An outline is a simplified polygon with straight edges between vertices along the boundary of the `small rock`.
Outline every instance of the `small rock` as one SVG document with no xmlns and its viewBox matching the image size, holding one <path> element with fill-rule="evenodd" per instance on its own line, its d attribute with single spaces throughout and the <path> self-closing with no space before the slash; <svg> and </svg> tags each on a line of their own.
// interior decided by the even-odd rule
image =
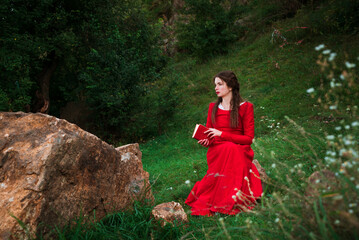
<svg viewBox="0 0 359 240">
<path fill-rule="evenodd" d="M 152 213 L 153 216 L 157 221 L 161 219 L 165 220 L 161 222 L 161 226 L 165 226 L 168 222 L 169 223 L 173 225 L 173 223 L 176 219 L 178 223 L 183 223 L 188 222 L 188 219 L 186 214 L 184 211 L 183 207 L 178 203 L 173 201 L 171 202 L 163 203 L 158 205 L 153 208 Z"/>
</svg>

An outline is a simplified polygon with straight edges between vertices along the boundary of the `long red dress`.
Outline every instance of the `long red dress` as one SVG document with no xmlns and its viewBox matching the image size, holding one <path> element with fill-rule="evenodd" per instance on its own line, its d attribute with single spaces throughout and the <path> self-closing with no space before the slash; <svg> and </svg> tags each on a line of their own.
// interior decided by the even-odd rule
<svg viewBox="0 0 359 240">
<path fill-rule="evenodd" d="M 257 168 L 252 162 L 254 153 L 250 145 L 254 137 L 254 122 L 253 103 L 245 102 L 240 105 L 239 116 L 239 126 L 236 128 L 230 128 L 230 111 L 218 108 L 216 116 L 215 126 L 212 124 L 211 117 L 212 110 L 215 104 L 211 103 L 209 107 L 206 126 L 210 128 L 215 128 L 223 132 L 220 137 L 215 137 L 215 139 L 208 148 L 207 157 L 208 170 L 203 179 L 195 184 L 185 203 L 192 207 L 192 215 L 200 215 L 211 216 L 216 212 L 233 215 L 243 211 L 247 211 L 253 208 L 257 199 L 261 197 L 262 193 L 262 187 Z"/>
</svg>

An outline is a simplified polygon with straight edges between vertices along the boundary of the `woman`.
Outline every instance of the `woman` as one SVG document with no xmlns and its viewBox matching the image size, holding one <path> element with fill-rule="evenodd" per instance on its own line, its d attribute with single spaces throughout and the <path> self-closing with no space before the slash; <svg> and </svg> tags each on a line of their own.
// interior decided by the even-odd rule
<svg viewBox="0 0 359 240">
<path fill-rule="evenodd" d="M 253 104 L 242 99 L 239 92 L 239 83 L 235 75 L 232 71 L 224 71 L 217 74 L 213 79 L 215 86 L 215 90 L 218 98 L 214 104 L 210 102 L 206 126 L 210 129 L 204 133 L 215 140 L 210 143 L 208 139 L 199 140 L 198 143 L 204 146 L 208 147 L 207 158 L 208 170 L 203 179 L 195 184 L 185 203 L 192 207 L 192 215 L 200 215 L 211 216 L 217 212 L 225 214 L 236 214 L 242 211 L 247 211 L 253 208 L 257 199 L 262 195 L 262 188 L 258 171 L 252 162 L 254 153 L 250 146 L 254 137 L 254 123 Z"/>
</svg>

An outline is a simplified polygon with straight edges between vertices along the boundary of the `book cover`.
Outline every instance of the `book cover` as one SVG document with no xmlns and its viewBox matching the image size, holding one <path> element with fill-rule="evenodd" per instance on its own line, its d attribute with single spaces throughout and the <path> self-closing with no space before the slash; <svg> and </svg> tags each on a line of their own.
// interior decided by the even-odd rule
<svg viewBox="0 0 359 240">
<path fill-rule="evenodd" d="M 210 142 L 210 144 L 213 140 L 213 138 L 209 138 L 204 132 L 208 130 L 209 129 L 201 124 L 196 124 L 192 137 L 193 138 L 197 140 L 208 139 Z"/>
</svg>

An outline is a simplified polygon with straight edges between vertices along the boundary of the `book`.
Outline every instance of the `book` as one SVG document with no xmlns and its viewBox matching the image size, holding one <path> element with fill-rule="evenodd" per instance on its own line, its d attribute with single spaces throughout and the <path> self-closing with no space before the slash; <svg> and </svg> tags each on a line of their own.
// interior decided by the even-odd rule
<svg viewBox="0 0 359 240">
<path fill-rule="evenodd" d="M 211 142 L 210 143 L 214 140 L 213 138 L 209 138 L 204 132 L 210 129 L 206 127 L 201 124 L 196 124 L 192 137 L 193 138 L 197 140 L 207 139 Z"/>
</svg>

